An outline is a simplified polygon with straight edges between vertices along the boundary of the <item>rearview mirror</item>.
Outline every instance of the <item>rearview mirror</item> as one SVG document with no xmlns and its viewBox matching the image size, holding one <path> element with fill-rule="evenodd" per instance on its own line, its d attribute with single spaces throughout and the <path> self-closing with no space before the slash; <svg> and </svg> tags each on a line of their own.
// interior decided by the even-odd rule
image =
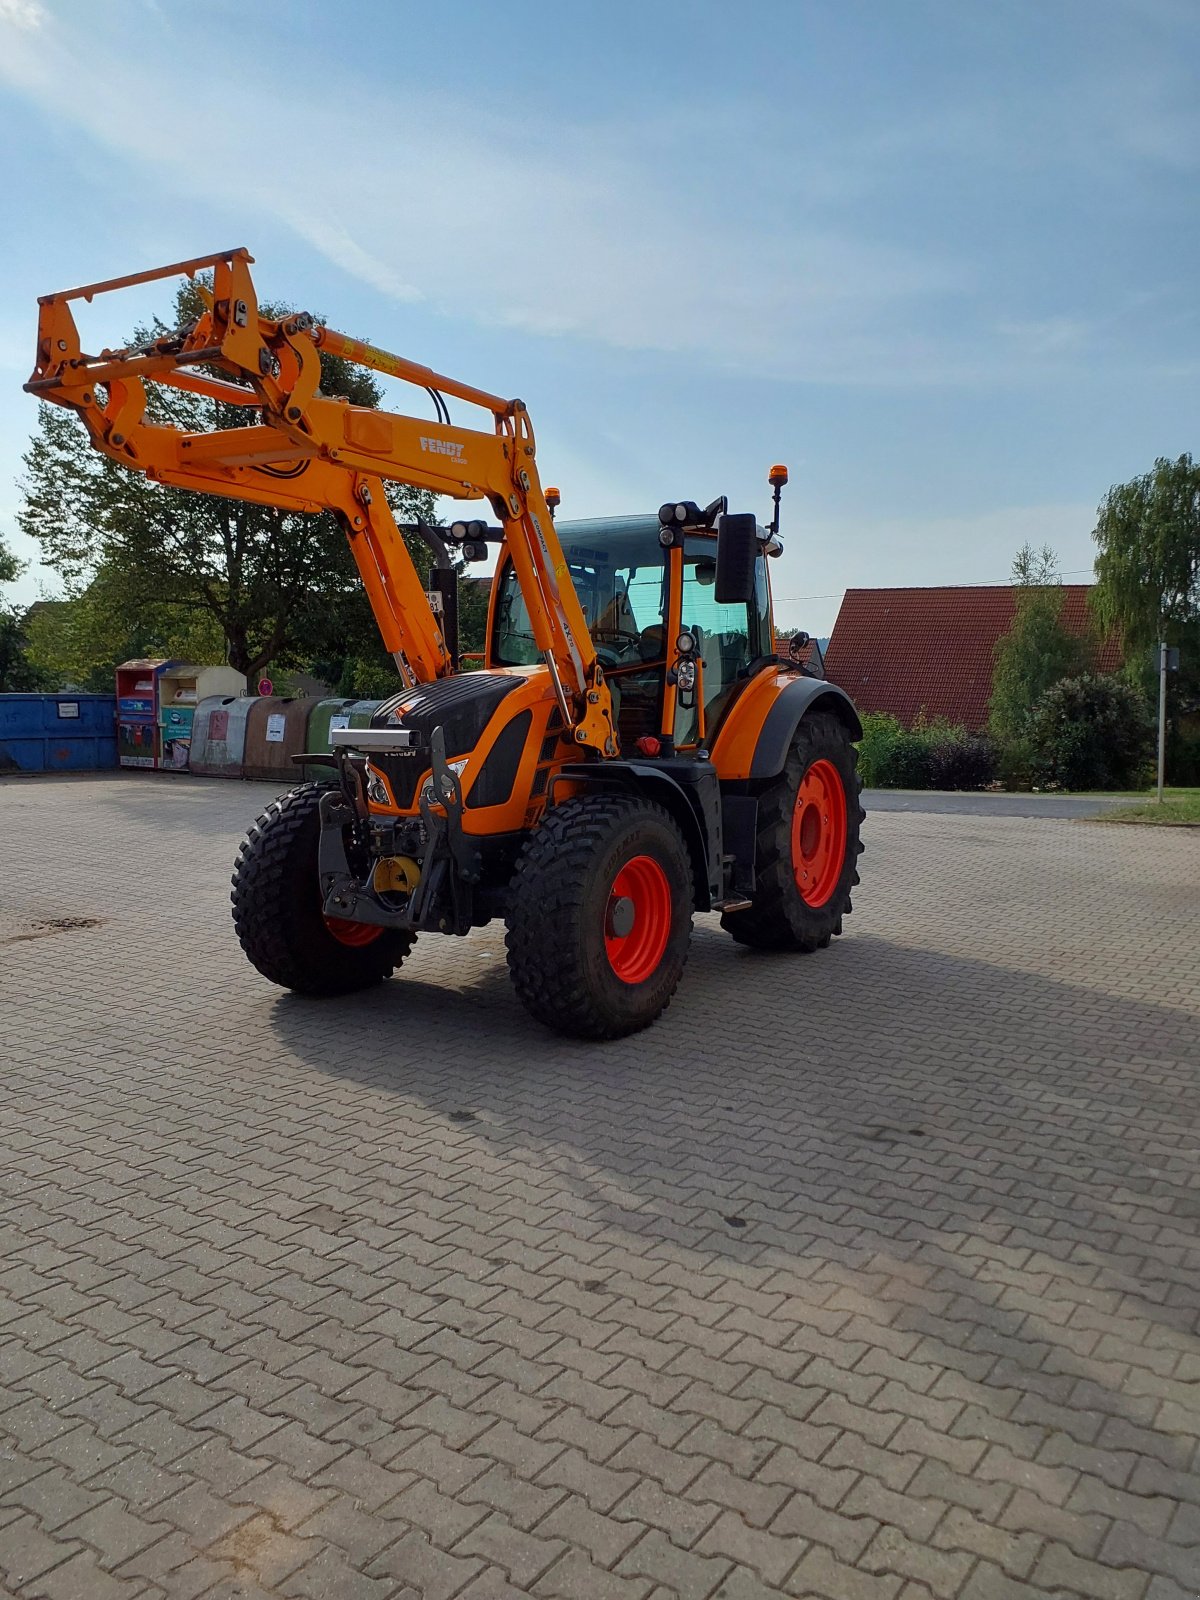
<svg viewBox="0 0 1200 1600">
<path fill-rule="evenodd" d="M 756 587 L 756 562 L 759 548 L 757 520 L 753 513 L 725 513 L 718 518 L 715 599 L 718 604 L 750 603 L 754 599 Z"/>
</svg>

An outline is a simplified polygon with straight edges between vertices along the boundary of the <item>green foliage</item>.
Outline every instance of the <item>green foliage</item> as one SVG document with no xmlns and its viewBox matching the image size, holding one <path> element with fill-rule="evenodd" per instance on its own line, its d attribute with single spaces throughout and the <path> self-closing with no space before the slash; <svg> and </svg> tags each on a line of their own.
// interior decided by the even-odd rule
<svg viewBox="0 0 1200 1600">
<path fill-rule="evenodd" d="M 1156 702 L 1158 689 L 1157 643 L 1161 640 L 1180 649 L 1180 671 L 1168 675 L 1167 715 L 1169 752 L 1168 777 L 1175 782 L 1186 782 L 1169 756 L 1176 747 L 1181 718 L 1200 707 L 1200 466 L 1187 453 L 1174 461 L 1159 457 L 1150 472 L 1110 489 L 1100 506 L 1093 536 L 1099 549 L 1093 605 L 1104 626 L 1121 630 L 1127 649 L 1127 676 Z"/>
<path fill-rule="evenodd" d="M 24 566 L 0 538 L 0 585 L 14 582 L 19 576 Z"/>
<path fill-rule="evenodd" d="M 1065 599 L 1055 553 L 1047 545 L 1037 552 L 1027 542 L 1016 554 L 1013 564 L 1015 615 L 1009 632 L 997 642 L 989 714 L 989 730 L 1002 743 L 1019 735 L 1029 711 L 1045 690 L 1060 679 L 1078 674 L 1084 666 L 1085 643 L 1067 632 L 1061 621 Z"/>
<path fill-rule="evenodd" d="M 1121 789 L 1145 786 L 1149 779 L 1149 765 L 1153 744 L 1153 721 L 1146 700 L 1132 685 L 1118 677 L 1085 675 L 1055 684 L 1042 695 L 1027 721 L 1026 732 L 1032 752 L 1031 771 L 1036 787 L 1074 790 Z"/>
<path fill-rule="evenodd" d="M 1173 461 L 1159 457 L 1151 472 L 1110 489 L 1098 511 L 1098 521 L 1093 536 L 1099 548 L 1094 605 L 1104 627 L 1119 628 L 1131 649 L 1147 648 L 1161 639 L 1178 646 L 1200 646 L 1200 467 L 1186 454 Z"/>
<path fill-rule="evenodd" d="M 126 659 L 165 657 L 211 663 L 223 660 L 224 642 L 218 622 L 209 612 L 149 602 L 132 615 L 126 601 L 124 576 L 107 565 L 101 567 L 87 586 L 71 599 L 39 602 L 29 610 L 25 625 L 28 659 L 49 689 L 75 688 L 92 692 L 112 693 L 116 666 Z"/>
<path fill-rule="evenodd" d="M 997 755 L 997 777 L 1003 788 L 1009 791 L 1029 791 L 1034 787 L 1033 772 L 1033 748 L 1028 738 L 1022 735 L 1018 735 L 1000 744 Z"/>
<path fill-rule="evenodd" d="M 871 788 L 889 787 L 895 747 L 904 736 L 904 731 L 898 720 L 890 713 L 864 713 L 861 717 L 863 735 L 858 744 L 858 768 L 864 787 Z"/>
<path fill-rule="evenodd" d="M 862 718 L 864 733 L 859 745 L 859 770 L 865 787 L 920 789 L 980 789 L 992 782 L 996 774 L 996 751 L 991 741 L 982 735 L 972 734 L 939 718 L 929 723 L 922 716 L 911 730 L 905 730 L 894 716 L 884 713 L 866 713 Z"/>
<path fill-rule="evenodd" d="M 1188 734 L 1174 727 L 1169 733 L 1165 755 L 1166 772 L 1172 784 L 1180 786 L 1200 786 L 1200 733 Z"/>
<path fill-rule="evenodd" d="M 386 661 L 345 538 L 332 515 L 306 515 L 158 485 L 95 452 L 72 414 L 44 404 L 25 461 L 24 504 L 17 517 L 24 531 L 40 543 L 44 560 L 63 576 L 69 598 L 80 598 L 101 573 L 112 580 L 108 595 L 128 635 L 144 629 L 147 616 L 188 617 L 219 630 L 217 655 L 254 680 L 268 665 L 302 667 L 319 653 Z M 185 392 L 149 385 L 149 416 L 194 431 L 248 425 L 257 414 Z M 382 395 L 370 374 L 342 360 L 322 355 L 322 387 L 367 407 L 377 405 Z M 404 520 L 432 517 L 433 498 L 424 492 L 394 487 L 387 494 L 394 511 Z M 188 322 L 199 306 L 190 286 L 176 298 L 177 322 Z M 166 328 L 137 331 L 137 342 Z M 97 673 L 103 664 L 98 657 L 87 670 Z"/>
<path fill-rule="evenodd" d="M 26 620 L 20 609 L 13 604 L 0 599 L 0 693 L 41 691 L 48 687 L 37 668 L 29 659 Z M 0 586 L 13 582 L 20 576 L 24 565 L 0 538 Z"/>
</svg>

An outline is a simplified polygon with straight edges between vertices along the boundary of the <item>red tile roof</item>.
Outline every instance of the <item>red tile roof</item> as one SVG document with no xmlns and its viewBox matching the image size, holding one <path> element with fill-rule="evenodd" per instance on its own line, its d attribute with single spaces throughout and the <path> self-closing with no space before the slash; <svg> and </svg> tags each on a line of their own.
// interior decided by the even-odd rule
<svg viewBox="0 0 1200 1600">
<path fill-rule="evenodd" d="M 1015 609 L 1014 588 L 1006 585 L 871 589 L 847 589 L 825 654 L 826 676 L 849 694 L 861 712 L 890 712 L 909 727 L 923 710 L 928 718 L 944 717 L 969 729 L 983 728 L 987 721 L 996 642 L 1010 629 Z M 1089 628 L 1088 585 L 1064 585 L 1063 625 L 1079 637 Z M 1121 646 L 1111 638 L 1098 647 L 1096 669 L 1111 672 L 1121 664 Z"/>
</svg>

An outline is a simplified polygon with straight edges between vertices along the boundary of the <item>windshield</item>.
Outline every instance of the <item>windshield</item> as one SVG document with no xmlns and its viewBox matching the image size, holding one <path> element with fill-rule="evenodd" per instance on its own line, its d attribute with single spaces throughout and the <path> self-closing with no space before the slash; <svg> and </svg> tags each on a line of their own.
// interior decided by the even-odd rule
<svg viewBox="0 0 1200 1600">
<path fill-rule="evenodd" d="M 636 666 L 664 658 L 667 608 L 667 574 L 658 534 L 658 517 L 564 522 L 556 527 L 569 571 L 598 654 L 607 671 Z M 541 661 L 528 611 L 511 564 L 505 570 L 497 598 L 494 655 L 497 664 L 520 666 Z"/>
</svg>

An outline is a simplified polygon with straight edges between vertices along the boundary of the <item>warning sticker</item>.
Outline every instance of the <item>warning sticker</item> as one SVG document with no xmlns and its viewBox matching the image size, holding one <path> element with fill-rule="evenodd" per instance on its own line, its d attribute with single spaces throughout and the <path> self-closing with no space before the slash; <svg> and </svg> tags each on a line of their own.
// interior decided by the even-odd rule
<svg viewBox="0 0 1200 1600">
<path fill-rule="evenodd" d="M 285 742 L 286 714 L 272 714 L 268 715 L 265 742 L 280 743 Z"/>
</svg>

